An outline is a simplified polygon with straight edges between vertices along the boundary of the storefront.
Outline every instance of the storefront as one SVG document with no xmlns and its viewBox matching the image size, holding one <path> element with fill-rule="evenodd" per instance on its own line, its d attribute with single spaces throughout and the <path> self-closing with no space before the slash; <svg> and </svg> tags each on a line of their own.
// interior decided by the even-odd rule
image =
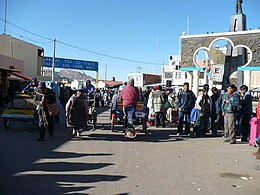
<svg viewBox="0 0 260 195">
<path fill-rule="evenodd" d="M 4 102 L 4 98 L 7 96 L 8 82 L 8 78 L 13 74 L 22 75 L 19 72 L 23 71 L 24 65 L 23 61 L 21 60 L 20 60 L 6 56 L 0 54 L 0 106 L 2 106 Z"/>
</svg>

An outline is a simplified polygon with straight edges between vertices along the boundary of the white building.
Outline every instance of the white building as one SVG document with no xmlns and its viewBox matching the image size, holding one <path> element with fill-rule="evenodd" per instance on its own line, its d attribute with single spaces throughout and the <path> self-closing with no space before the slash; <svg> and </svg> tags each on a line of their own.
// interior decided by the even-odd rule
<svg viewBox="0 0 260 195">
<path fill-rule="evenodd" d="M 155 74 L 136 73 L 129 73 L 128 75 L 128 79 L 131 78 L 133 78 L 135 83 L 135 86 L 138 87 L 144 88 L 143 87 L 145 86 L 155 84 L 161 84 L 161 75 Z"/>
<path fill-rule="evenodd" d="M 193 81 L 191 72 L 187 71 L 180 70 L 181 66 L 181 55 L 170 55 L 168 59 L 168 64 L 164 65 L 162 71 L 162 85 L 167 88 L 171 88 L 175 90 L 175 92 L 178 92 L 179 88 L 182 88 L 184 83 L 187 82 L 189 83 L 191 88 L 193 87 L 192 83 Z M 198 59 L 196 60 L 198 64 L 202 67 L 204 67 L 205 70 L 199 72 L 199 86 L 201 87 L 205 84 L 209 82 L 208 69 L 211 65 L 212 63 L 208 56 L 204 59 Z M 223 51 L 221 52 L 226 52 L 226 48 L 220 48 L 219 50 Z"/>
<path fill-rule="evenodd" d="M 23 61 L 24 67 L 22 71 L 19 71 L 22 73 L 26 75 L 28 75 L 32 77 L 36 77 L 40 80 L 45 80 L 42 76 L 41 71 L 43 62 L 44 50 L 43 48 L 32 44 L 13 37 L 5 34 L 0 34 L 0 54 L 11 58 L 16 59 Z"/>
<path fill-rule="evenodd" d="M 178 88 L 183 85 L 184 82 L 190 82 L 191 78 L 191 75 L 187 72 L 182 71 L 180 70 L 181 60 L 181 55 L 170 55 L 168 58 L 168 64 L 164 65 L 163 64 L 162 73 L 162 85 L 165 87 L 170 88 L 174 88 L 172 89 Z"/>
<path fill-rule="evenodd" d="M 36 77 L 40 80 L 44 80 L 41 74 L 41 70 L 43 62 L 43 58 L 44 50 L 40 47 L 23 41 L 5 34 L 0 34 L 0 105 L 3 105 L 4 99 L 7 95 L 7 89 L 9 84 L 9 80 L 14 76 L 17 78 L 24 80 L 31 80 L 32 77 Z"/>
</svg>

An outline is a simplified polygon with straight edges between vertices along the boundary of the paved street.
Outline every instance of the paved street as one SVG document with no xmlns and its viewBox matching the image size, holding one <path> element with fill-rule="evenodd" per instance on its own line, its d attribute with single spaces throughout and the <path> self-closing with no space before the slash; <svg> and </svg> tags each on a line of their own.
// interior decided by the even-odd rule
<svg viewBox="0 0 260 195">
<path fill-rule="evenodd" d="M 244 144 L 231 145 L 222 142 L 221 138 L 193 138 L 186 140 L 182 140 L 175 136 L 175 128 L 169 127 L 162 129 L 151 128 L 151 135 L 142 134 L 131 140 L 124 138 L 123 133 L 111 133 L 108 118 L 109 114 L 107 110 L 101 109 L 98 118 L 98 129 L 85 132 L 78 138 L 73 138 L 69 130 L 65 128 L 64 123 L 56 125 L 55 136 L 51 138 L 47 136 L 45 142 L 38 142 L 36 139 L 38 135 L 37 127 L 29 123 L 13 122 L 10 130 L 4 129 L 2 119 L 0 119 L 0 154 L 1 158 L 0 163 L 1 174 L 0 195 L 34 194 L 116 194 L 120 195 L 133 194 L 150 195 L 157 194 L 196 194 L 243 195 L 247 194 L 256 195 L 260 194 L 260 172 L 255 168 L 260 162 L 252 157 L 252 153 L 257 149 Z"/>
</svg>

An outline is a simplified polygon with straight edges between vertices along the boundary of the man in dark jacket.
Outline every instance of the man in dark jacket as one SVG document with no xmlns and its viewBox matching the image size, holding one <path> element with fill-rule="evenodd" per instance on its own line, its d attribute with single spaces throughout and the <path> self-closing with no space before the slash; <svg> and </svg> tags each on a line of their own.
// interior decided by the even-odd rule
<svg viewBox="0 0 260 195">
<path fill-rule="evenodd" d="M 210 96 L 211 106 L 211 126 L 212 136 L 217 136 L 217 131 L 219 128 L 222 120 L 222 112 L 221 110 L 222 98 L 219 91 L 216 87 L 213 87 L 212 89 L 212 93 L 213 93 L 211 97 Z"/>
<path fill-rule="evenodd" d="M 36 101 L 38 102 L 39 126 L 39 136 L 38 141 L 43 141 L 45 137 L 46 128 L 48 131 L 50 136 L 53 136 L 54 126 L 55 123 L 54 118 L 55 113 L 53 113 L 52 114 L 50 105 L 52 105 L 56 104 L 56 98 L 54 93 L 51 89 L 47 88 L 45 82 L 39 82 L 38 88 L 36 90 Z"/>
<path fill-rule="evenodd" d="M 209 124 L 210 104 L 210 98 L 208 95 L 209 88 L 207 84 L 205 84 L 201 92 L 198 96 L 195 105 L 195 107 L 198 108 L 200 117 L 199 120 L 199 127 L 197 128 L 196 135 L 198 137 L 202 137 L 206 136 L 207 130 L 208 132 Z"/>
<path fill-rule="evenodd" d="M 90 80 L 88 79 L 86 82 L 85 92 L 89 97 L 90 99 L 94 99 L 95 89 L 94 85 L 92 85 Z"/>
<path fill-rule="evenodd" d="M 223 116 L 225 116 L 225 122 L 224 120 L 226 134 L 228 132 L 226 135 L 227 138 L 223 141 L 226 142 L 230 142 L 230 144 L 235 144 L 236 142 L 235 125 L 236 117 L 238 112 L 239 100 L 239 96 L 236 91 L 236 86 L 233 84 L 231 84 L 228 88 L 227 94 L 224 95 L 222 104 Z"/>
<path fill-rule="evenodd" d="M 185 133 L 187 136 L 190 132 L 190 115 L 191 111 L 194 107 L 196 99 L 195 95 L 194 94 L 190 89 L 189 91 L 189 83 L 185 82 L 184 85 L 184 89 L 179 92 L 177 96 L 177 105 L 179 110 L 178 114 L 179 120 L 178 129 L 177 133 L 180 134 L 182 134 L 183 129 L 183 125 L 184 119 L 186 124 L 185 127 Z"/>
<path fill-rule="evenodd" d="M 242 136 L 241 141 L 246 142 L 247 142 L 249 137 L 250 131 L 250 125 L 249 123 L 251 118 L 252 110 L 252 97 L 249 91 L 248 92 L 248 88 L 246 85 L 242 85 L 240 88 L 241 95 L 240 100 L 241 110 L 242 114 L 241 127 L 241 132 Z"/>
<path fill-rule="evenodd" d="M 150 92 L 151 92 L 149 85 L 148 88 L 147 86 L 143 94 L 145 104 L 147 105 L 148 100 Z"/>
</svg>

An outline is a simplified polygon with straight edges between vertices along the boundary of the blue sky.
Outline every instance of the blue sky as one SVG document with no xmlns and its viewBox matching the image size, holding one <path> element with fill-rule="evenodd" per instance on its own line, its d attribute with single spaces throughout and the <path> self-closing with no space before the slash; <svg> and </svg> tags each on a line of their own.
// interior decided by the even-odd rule
<svg viewBox="0 0 260 195">
<path fill-rule="evenodd" d="M 230 16 L 235 13 L 235 0 L 140 0 L 47 0 L 43 1 L 37 0 L 7 0 L 7 24 L 6 33 L 44 48 L 45 50 L 45 56 L 53 56 L 53 44 L 52 40 L 56 38 L 58 42 L 56 46 L 56 57 L 95 61 L 99 61 L 99 67 L 100 79 L 104 79 L 106 63 L 108 68 L 107 75 L 107 79 L 111 79 L 113 76 L 118 80 L 126 80 L 128 72 L 137 72 L 137 66 L 142 67 L 141 72 L 152 73 L 160 73 L 162 64 L 167 62 L 169 55 L 175 55 L 179 53 L 179 36 L 183 31 L 187 31 L 187 16 L 189 19 L 189 34 L 202 34 L 208 32 L 228 32 Z M 253 29 L 260 28 L 260 0 L 244 0 L 243 5 L 243 11 L 247 16 L 247 27 Z M 4 32 L 4 15 L 5 0 L 0 0 L 0 30 Z M 94 72 L 86 71 L 86 74 L 95 76 Z M 77 47 L 76 48 L 70 47 L 67 44 Z M 127 60 L 120 60 L 116 58 L 123 58 Z M 37 34 L 36 35 L 26 32 L 27 31 Z M 115 58 L 107 57 L 104 56 L 111 56 Z"/>
</svg>

